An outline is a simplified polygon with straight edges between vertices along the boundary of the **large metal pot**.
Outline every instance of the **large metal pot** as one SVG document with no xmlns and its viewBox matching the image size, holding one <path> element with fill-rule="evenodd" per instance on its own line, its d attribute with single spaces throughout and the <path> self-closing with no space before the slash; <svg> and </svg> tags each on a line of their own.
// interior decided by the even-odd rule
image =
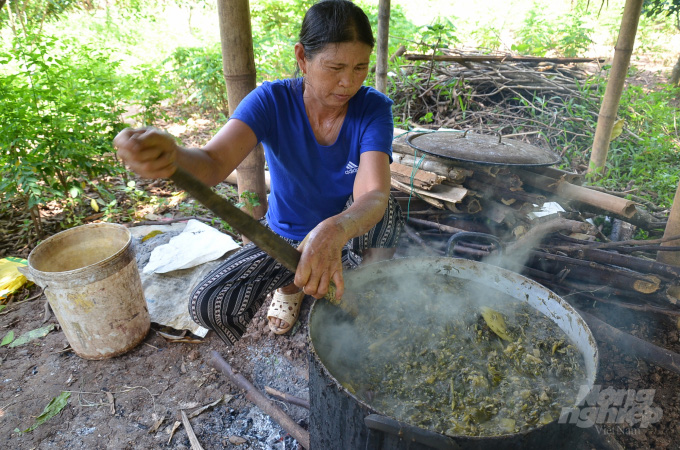
<svg viewBox="0 0 680 450">
<path fill-rule="evenodd" d="M 310 354 L 310 427 L 311 449 L 329 449 L 465 448 L 545 448 L 549 445 L 558 448 L 563 447 L 569 433 L 579 430 L 575 426 L 558 424 L 557 420 L 547 425 L 539 426 L 524 433 L 490 437 L 449 436 L 409 425 L 386 416 L 344 388 L 323 362 L 334 356 L 323 353 L 325 346 L 314 346 L 322 339 L 328 339 L 327 308 L 338 308 L 325 301 L 319 301 L 312 307 L 309 318 Z M 404 274 L 426 275 L 434 273 L 478 283 L 522 301 L 544 314 L 563 330 L 584 357 L 587 389 L 581 389 L 572 406 L 577 405 L 594 384 L 598 365 L 598 352 L 596 343 L 586 323 L 568 303 L 549 290 L 537 283 L 509 270 L 479 262 L 452 258 L 402 258 L 361 267 L 345 274 L 346 294 L 343 301 L 350 302 L 354 293 L 360 293 L 374 287 L 376 282 L 384 283 L 403 278 Z M 360 314 L 361 305 L 356 305 Z"/>
</svg>

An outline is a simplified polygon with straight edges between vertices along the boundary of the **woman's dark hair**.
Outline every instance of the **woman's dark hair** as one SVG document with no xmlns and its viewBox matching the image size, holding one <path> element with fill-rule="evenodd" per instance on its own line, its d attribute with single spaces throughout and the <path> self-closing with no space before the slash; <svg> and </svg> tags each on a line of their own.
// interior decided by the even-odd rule
<svg viewBox="0 0 680 450">
<path fill-rule="evenodd" d="M 299 35 L 299 42 L 303 45 L 307 58 L 312 58 L 328 44 L 359 41 L 366 44 L 373 48 L 375 41 L 368 18 L 362 9 L 349 0 L 322 0 L 312 6 L 305 14 Z"/>
</svg>

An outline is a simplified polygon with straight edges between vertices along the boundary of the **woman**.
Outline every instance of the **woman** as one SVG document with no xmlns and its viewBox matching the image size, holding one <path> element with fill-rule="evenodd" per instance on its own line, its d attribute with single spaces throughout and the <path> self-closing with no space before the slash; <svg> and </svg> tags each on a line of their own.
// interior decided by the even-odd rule
<svg viewBox="0 0 680 450">
<path fill-rule="evenodd" d="M 362 85 L 366 77 L 374 40 L 368 19 L 361 9 L 348 0 L 325 0 L 312 6 L 305 15 L 295 53 L 301 78 L 267 82 L 250 93 L 238 106 L 225 126 L 201 150 L 177 147 L 172 136 L 153 129 L 124 130 L 114 140 L 119 156 L 132 170 L 144 177 L 169 177 L 179 165 L 211 186 L 223 181 L 260 141 L 263 145 L 271 176 L 269 209 L 263 223 L 302 252 L 296 274 L 290 272 L 253 244 L 249 244 L 228 259 L 195 288 L 190 301 L 191 317 L 200 324 L 215 331 L 227 344 L 237 342 L 268 293 L 276 290 L 267 315 L 273 332 L 281 335 L 293 327 L 305 294 L 320 298 L 326 294 L 331 281 L 336 284 L 338 298 L 343 294 L 342 269 L 354 267 L 360 262 L 391 258 L 404 222 L 398 204 L 389 196 L 392 129 L 391 100 L 380 93 Z"/>
</svg>

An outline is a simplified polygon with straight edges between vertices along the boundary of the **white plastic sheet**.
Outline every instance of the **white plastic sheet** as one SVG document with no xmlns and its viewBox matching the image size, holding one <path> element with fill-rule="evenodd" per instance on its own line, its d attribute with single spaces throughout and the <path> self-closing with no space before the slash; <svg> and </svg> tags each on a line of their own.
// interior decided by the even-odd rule
<svg viewBox="0 0 680 450">
<path fill-rule="evenodd" d="M 197 220 L 192 219 L 188 221 L 184 231 L 171 239 L 168 243 L 157 247 L 152 251 L 149 261 L 143 270 L 143 274 L 166 273 L 178 270 L 191 268 L 219 258 L 228 252 L 240 246 L 229 236 Z"/>
</svg>

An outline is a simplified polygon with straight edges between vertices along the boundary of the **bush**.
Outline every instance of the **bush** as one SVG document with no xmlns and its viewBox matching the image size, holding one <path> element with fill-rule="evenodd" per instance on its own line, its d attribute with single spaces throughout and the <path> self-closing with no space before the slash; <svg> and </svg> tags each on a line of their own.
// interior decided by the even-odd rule
<svg viewBox="0 0 680 450">
<path fill-rule="evenodd" d="M 202 109 L 215 109 L 227 114 L 228 104 L 223 68 L 223 61 L 219 44 L 206 47 L 178 47 L 173 53 L 171 59 L 176 74 L 187 90 L 187 102 L 195 101 Z"/>
<path fill-rule="evenodd" d="M 117 66 L 104 51 L 90 47 L 77 45 L 71 41 L 59 41 L 54 37 L 15 38 L 12 52 L 0 52 L 0 62 L 7 68 L 0 73 L 0 120 L 3 126 L 0 136 L 0 191 L 5 199 L 20 197 L 26 201 L 29 209 L 55 198 L 76 197 L 82 192 L 85 181 L 122 170 L 104 154 L 112 151 L 111 142 L 116 133 L 122 129 L 120 99 L 121 95 L 116 70 Z"/>
<path fill-rule="evenodd" d="M 555 18 L 545 12 L 543 7 L 536 2 L 533 7 L 528 13 L 524 20 L 522 27 L 516 34 L 517 44 L 513 44 L 511 48 L 518 53 L 543 57 L 551 50 L 563 56 L 574 57 L 583 53 L 591 43 L 590 35 L 593 33 L 593 29 L 587 26 L 584 19 L 588 14 L 587 5 L 580 1 L 575 4 L 572 11 Z"/>
</svg>

